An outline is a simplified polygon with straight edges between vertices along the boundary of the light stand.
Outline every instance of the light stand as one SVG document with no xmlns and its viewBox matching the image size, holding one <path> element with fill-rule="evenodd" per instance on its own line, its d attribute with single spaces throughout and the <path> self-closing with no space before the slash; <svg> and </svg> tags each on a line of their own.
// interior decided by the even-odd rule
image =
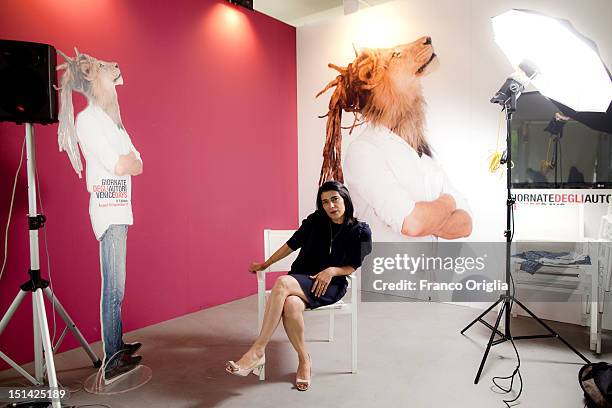
<svg viewBox="0 0 612 408">
<path fill-rule="evenodd" d="M 563 136 L 563 130 L 567 120 L 563 119 L 556 114 L 543 131 L 550 133 L 550 136 L 554 145 L 553 157 L 549 165 L 554 168 L 554 184 L 555 188 L 559 188 L 563 186 L 562 171 L 560 156 L 560 143 Z"/>
<path fill-rule="evenodd" d="M 28 215 L 30 258 L 29 280 L 22 285 L 19 292 L 0 321 L 0 336 L 29 291 L 32 295 L 32 300 L 34 335 L 35 369 L 35 378 L 0 351 L 0 357 L 15 369 L 35 386 L 42 386 L 44 381 L 45 362 L 48 386 L 56 390 L 58 386 L 52 348 L 44 302 L 43 293 L 47 296 L 64 321 L 66 326 L 60 338 L 60 343 L 63 338 L 67 329 L 71 331 L 90 358 L 95 368 L 100 367 L 102 362 L 94 353 L 73 321 L 69 316 L 49 287 L 49 282 L 41 278 L 39 263 L 39 249 L 38 230 L 43 227 L 46 220 L 45 216 L 37 213 L 36 176 L 35 172 L 36 166 L 34 143 L 35 143 L 33 123 L 25 123 L 28 190 Z M 59 399 L 53 399 L 52 404 L 53 408 L 60 408 L 61 405 Z"/>
<path fill-rule="evenodd" d="M 502 164 L 506 163 L 507 183 L 506 220 L 506 229 L 504 233 L 506 240 L 506 279 L 507 289 L 505 294 L 503 295 L 461 331 L 462 335 L 473 325 L 478 321 L 491 330 L 491 334 L 474 382 L 478 384 L 491 347 L 508 341 L 547 338 L 557 338 L 583 360 L 587 363 L 591 363 L 588 359 L 518 300 L 515 296 L 514 291 L 510 290 L 512 282 L 510 265 L 511 253 L 511 244 L 513 237 L 513 206 L 515 201 L 511 194 L 511 123 L 512 115 L 516 110 L 516 102 L 523 89 L 523 84 L 509 77 L 490 102 L 502 105 L 506 115 L 507 134 L 506 139 L 506 156 Z M 520 336 L 513 336 L 511 332 L 511 312 L 514 302 L 549 332 L 547 334 Z M 489 324 L 482 318 L 500 303 L 502 304 L 494 326 Z M 499 331 L 499 326 L 503 315 L 504 319 L 504 332 Z M 500 337 L 494 341 L 496 335 Z"/>
</svg>

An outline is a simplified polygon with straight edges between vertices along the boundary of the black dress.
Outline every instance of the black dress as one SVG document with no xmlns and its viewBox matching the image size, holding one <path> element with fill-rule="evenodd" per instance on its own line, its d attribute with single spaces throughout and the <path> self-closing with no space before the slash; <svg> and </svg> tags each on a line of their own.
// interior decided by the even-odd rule
<svg viewBox="0 0 612 408">
<path fill-rule="evenodd" d="M 311 291 L 315 279 L 309 278 L 329 267 L 339 267 L 350 266 L 356 269 L 360 267 L 364 259 L 372 250 L 371 232 L 369 226 L 364 222 L 355 221 L 351 225 L 333 223 L 326 214 L 316 211 L 303 220 L 300 227 L 286 243 L 293 250 L 301 248 L 300 252 L 292 265 L 289 274 L 297 280 L 308 300 L 307 305 L 311 309 L 335 303 L 345 295 L 348 283 L 345 276 L 337 276 L 333 277 L 325 293 L 317 298 Z"/>
</svg>

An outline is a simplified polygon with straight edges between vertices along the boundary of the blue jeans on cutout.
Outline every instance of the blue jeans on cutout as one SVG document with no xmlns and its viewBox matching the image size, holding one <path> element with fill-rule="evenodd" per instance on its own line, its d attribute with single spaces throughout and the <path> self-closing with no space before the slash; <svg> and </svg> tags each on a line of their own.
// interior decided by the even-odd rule
<svg viewBox="0 0 612 408">
<path fill-rule="evenodd" d="M 121 306 L 124 294 L 126 271 L 126 261 L 127 225 L 111 225 L 100 238 L 100 256 L 102 280 L 101 291 L 101 323 L 104 353 L 106 362 L 116 353 L 123 348 L 121 310 Z"/>
</svg>

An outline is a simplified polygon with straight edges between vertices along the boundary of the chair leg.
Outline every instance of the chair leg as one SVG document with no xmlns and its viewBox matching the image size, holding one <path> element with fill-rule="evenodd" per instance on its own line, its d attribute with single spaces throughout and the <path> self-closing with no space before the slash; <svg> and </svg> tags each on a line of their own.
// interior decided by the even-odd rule
<svg viewBox="0 0 612 408">
<path fill-rule="evenodd" d="M 351 315 L 351 372 L 356 374 L 357 370 L 357 315 L 356 310 L 352 310 Z"/>
<path fill-rule="evenodd" d="M 596 338 L 596 352 L 597 354 L 601 354 L 602 336 L 602 323 L 603 325 L 602 319 L 603 315 L 602 313 L 598 313 L 598 330 Z"/>
<path fill-rule="evenodd" d="M 266 300 L 265 289 L 265 276 L 262 272 L 258 272 L 258 320 L 257 331 L 259 332 L 262 327 L 265 309 Z M 261 381 L 265 381 L 265 365 L 260 369 L 259 380 Z M 260 273 L 262 273 L 262 277 L 260 280 Z"/>
<path fill-rule="evenodd" d="M 329 317 L 329 321 L 328 340 L 330 342 L 332 342 L 334 338 L 334 326 L 335 322 L 334 317 L 334 310 L 332 307 L 330 310 Z"/>
<path fill-rule="evenodd" d="M 260 296 L 258 300 L 258 331 L 260 331 L 263 323 L 263 316 L 265 308 L 265 294 L 264 296 Z M 259 375 L 259 379 L 260 381 L 264 381 L 265 379 L 265 365 L 261 367 Z M 264 295 L 265 293 L 265 287 L 264 289 Z"/>
</svg>

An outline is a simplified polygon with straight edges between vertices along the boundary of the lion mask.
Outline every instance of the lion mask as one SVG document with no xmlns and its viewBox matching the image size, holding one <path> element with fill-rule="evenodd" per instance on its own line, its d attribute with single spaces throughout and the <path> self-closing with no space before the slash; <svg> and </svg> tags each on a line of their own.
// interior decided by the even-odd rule
<svg viewBox="0 0 612 408">
<path fill-rule="evenodd" d="M 420 79 L 434 70 L 438 65 L 438 59 L 433 49 L 431 37 L 422 37 L 413 42 L 389 48 L 365 49 L 356 54 L 356 59 L 345 67 L 340 67 L 333 64 L 327 65 L 341 73 L 319 93 L 317 97 L 331 88 L 336 87 L 329 103 L 329 110 L 327 114 L 326 139 L 323 154 L 324 158 L 319 181 L 320 185 L 329 180 L 343 181 L 341 162 L 341 128 L 342 111 L 351 112 L 356 116 L 350 129 L 351 133 L 360 118 L 360 124 L 369 123 L 379 126 L 385 126 L 408 142 L 420 154 L 432 155 L 424 134 L 425 117 L 424 110 L 425 106 Z"/>
</svg>

